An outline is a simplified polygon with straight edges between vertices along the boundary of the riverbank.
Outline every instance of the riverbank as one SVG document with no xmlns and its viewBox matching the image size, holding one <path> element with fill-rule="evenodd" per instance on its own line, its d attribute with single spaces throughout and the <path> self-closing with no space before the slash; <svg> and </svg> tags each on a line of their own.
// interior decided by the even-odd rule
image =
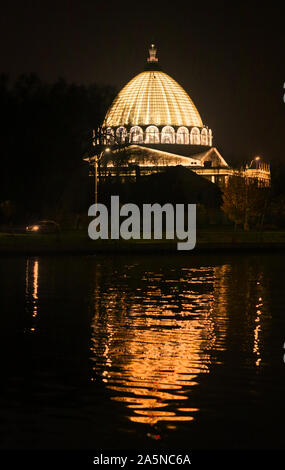
<svg viewBox="0 0 285 470">
<path fill-rule="evenodd" d="M 90 239 L 85 231 L 81 231 L 63 232 L 59 234 L 20 234 L 0 233 L 0 254 L 23 254 L 28 255 L 51 254 L 75 254 L 118 253 L 173 253 L 184 254 L 203 252 L 265 252 L 263 251 L 274 252 L 285 251 L 285 231 L 251 232 L 241 232 L 210 230 L 208 231 L 202 230 L 197 232 L 197 242 L 196 247 L 192 250 L 177 251 L 177 240 L 97 240 L 95 241 Z"/>
</svg>

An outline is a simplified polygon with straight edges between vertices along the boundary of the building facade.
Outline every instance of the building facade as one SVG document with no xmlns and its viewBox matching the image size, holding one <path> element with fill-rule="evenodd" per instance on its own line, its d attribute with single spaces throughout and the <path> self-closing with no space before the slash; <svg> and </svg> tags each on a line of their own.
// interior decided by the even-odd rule
<svg viewBox="0 0 285 470">
<path fill-rule="evenodd" d="M 123 152 L 128 152 L 128 157 L 125 162 L 121 164 L 121 174 L 129 177 L 134 176 L 139 167 L 140 174 L 149 174 L 154 172 L 163 171 L 166 167 L 180 165 L 189 169 L 217 184 L 227 184 L 229 177 L 237 173 L 236 169 L 230 167 L 217 148 L 213 146 L 213 132 L 208 126 L 204 124 L 194 103 L 184 89 L 172 78 L 162 71 L 157 58 L 155 45 L 151 45 L 145 69 L 126 84 L 115 98 L 106 115 L 100 133 L 100 137 L 94 132 L 94 146 L 101 142 L 112 150 L 109 154 L 101 152 L 102 165 L 109 176 L 115 175 L 117 166 L 115 159 Z M 253 160 L 249 167 L 239 170 L 239 174 L 249 178 L 256 178 L 261 184 L 270 185 L 270 167 Z"/>
</svg>

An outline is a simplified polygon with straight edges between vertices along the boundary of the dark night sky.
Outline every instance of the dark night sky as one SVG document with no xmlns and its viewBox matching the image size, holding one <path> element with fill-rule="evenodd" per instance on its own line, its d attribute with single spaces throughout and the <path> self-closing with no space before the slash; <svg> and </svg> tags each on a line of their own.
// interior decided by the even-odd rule
<svg viewBox="0 0 285 470">
<path fill-rule="evenodd" d="M 277 2 L 268 2 L 266 7 L 256 2 L 239 3 L 225 2 L 199 2 L 200 6 L 195 6 L 195 2 L 133 2 L 98 2 L 94 0 L 20 1 L 12 0 L 1 6 L 0 30 L 1 38 L 0 45 L 1 69 L 15 78 L 20 73 L 36 72 L 43 80 L 54 81 L 59 77 L 85 84 L 96 82 L 114 85 L 119 89 L 136 74 L 142 71 L 150 42 L 155 42 L 158 47 L 158 55 L 164 71 L 175 78 L 187 91 L 198 108 L 204 123 L 214 130 L 214 144 L 227 155 L 233 154 L 243 159 L 250 159 L 257 154 L 261 154 L 265 160 L 284 159 L 283 143 L 285 116 L 285 105 L 283 101 L 283 84 L 285 80 L 284 53 L 285 49 L 284 14 Z"/>
</svg>

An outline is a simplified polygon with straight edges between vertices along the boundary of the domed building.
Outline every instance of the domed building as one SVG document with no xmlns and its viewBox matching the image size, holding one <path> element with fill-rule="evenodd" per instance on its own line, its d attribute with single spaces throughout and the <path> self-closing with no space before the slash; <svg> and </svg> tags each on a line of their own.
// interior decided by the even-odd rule
<svg viewBox="0 0 285 470">
<path fill-rule="evenodd" d="M 106 115 L 100 131 L 100 139 L 94 136 L 95 145 L 103 140 L 103 144 L 112 148 L 112 157 L 105 155 L 101 163 L 112 177 L 117 171 L 113 157 L 124 149 L 128 149 L 129 157 L 125 164 L 124 176 L 134 176 L 138 172 L 145 175 L 159 171 L 163 171 L 166 167 L 179 165 L 188 168 L 215 183 L 224 183 L 234 171 L 228 164 L 219 152 L 213 145 L 213 134 L 211 129 L 204 124 L 197 108 L 188 94 L 176 81 L 161 69 L 156 53 L 156 47 L 152 44 L 149 50 L 149 56 L 144 70 L 128 82 L 118 94 L 111 105 Z"/>
<path fill-rule="evenodd" d="M 134 143 L 151 145 L 156 144 L 200 145 L 208 147 L 212 145 L 212 131 L 204 126 L 198 111 L 192 100 L 182 87 L 172 78 L 160 69 L 154 45 L 150 48 L 150 55 L 146 70 L 133 78 L 121 91 L 117 96 L 107 113 L 103 125 L 110 137 L 115 134 L 122 142 L 128 138 L 130 143 Z"/>
</svg>

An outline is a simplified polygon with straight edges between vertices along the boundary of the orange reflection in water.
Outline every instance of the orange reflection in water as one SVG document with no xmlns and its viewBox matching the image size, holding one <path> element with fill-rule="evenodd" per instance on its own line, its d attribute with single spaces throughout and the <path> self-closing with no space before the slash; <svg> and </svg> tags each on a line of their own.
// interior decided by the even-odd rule
<svg viewBox="0 0 285 470">
<path fill-rule="evenodd" d="M 100 290 L 100 280 L 97 275 L 94 296 L 95 313 L 92 324 L 92 359 L 94 363 L 94 376 L 100 377 L 113 394 L 111 399 L 125 404 L 129 411 L 127 416 L 131 421 L 153 425 L 161 421 L 173 422 L 192 421 L 199 410 L 195 407 L 183 406 L 184 402 L 191 396 L 191 389 L 199 383 L 199 375 L 208 373 L 211 361 L 210 352 L 214 345 L 223 350 L 227 319 L 223 317 L 218 326 L 214 311 L 215 304 L 220 303 L 219 316 L 226 316 L 226 310 L 222 308 L 223 286 L 223 274 L 230 268 L 227 266 L 217 267 L 185 268 L 181 270 L 179 278 L 159 273 L 146 272 L 128 288 L 128 273 L 123 290 L 121 285 L 114 285 L 105 290 Z"/>
<path fill-rule="evenodd" d="M 39 272 L 39 263 L 37 259 L 30 259 L 28 258 L 26 262 L 26 267 L 25 282 L 26 286 L 25 289 L 26 303 L 26 307 L 27 311 L 32 313 L 32 318 L 35 320 L 38 315 L 38 294 Z M 29 329 L 30 333 L 35 331 L 35 322 L 34 320 Z"/>
</svg>

